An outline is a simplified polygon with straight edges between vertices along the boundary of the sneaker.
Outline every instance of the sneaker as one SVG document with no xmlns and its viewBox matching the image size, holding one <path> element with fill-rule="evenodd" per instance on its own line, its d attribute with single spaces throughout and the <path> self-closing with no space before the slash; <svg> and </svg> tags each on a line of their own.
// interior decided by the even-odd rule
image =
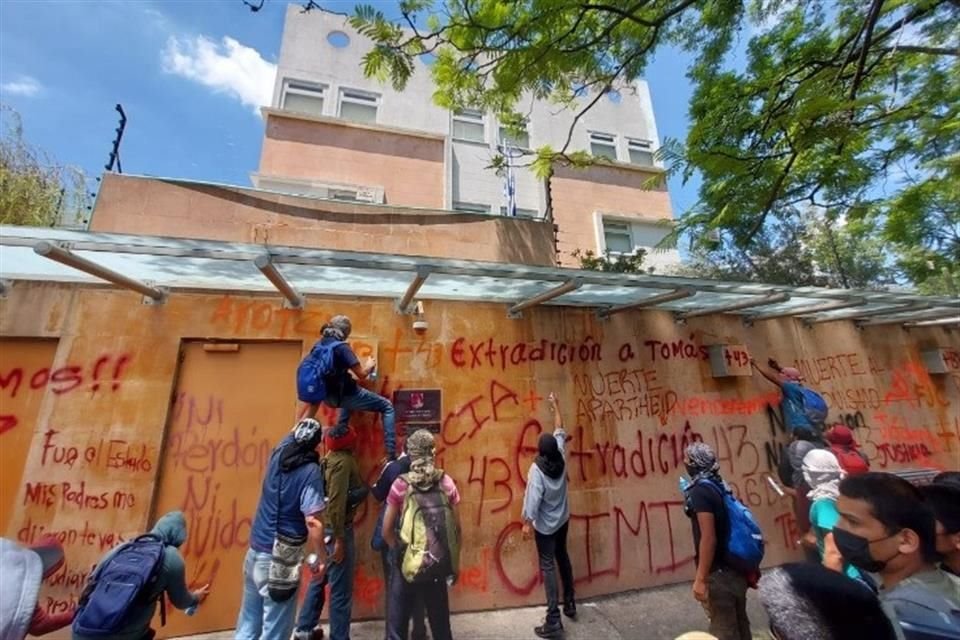
<svg viewBox="0 0 960 640">
<path fill-rule="evenodd" d="M 577 614 L 575 602 L 571 601 L 564 604 L 562 610 L 564 615 L 572 620 L 576 618 Z"/>
<path fill-rule="evenodd" d="M 293 640 L 323 640 L 324 636 L 324 632 L 322 627 L 318 626 L 309 631 L 296 630 L 293 635 Z"/>
<path fill-rule="evenodd" d="M 544 623 L 543 625 L 535 627 L 534 632 L 538 637 L 547 639 L 563 637 L 563 626 L 561 622 L 554 623 L 556 624 Z"/>
<path fill-rule="evenodd" d="M 324 631 L 322 627 L 316 626 L 312 632 L 311 640 L 324 640 Z"/>
</svg>

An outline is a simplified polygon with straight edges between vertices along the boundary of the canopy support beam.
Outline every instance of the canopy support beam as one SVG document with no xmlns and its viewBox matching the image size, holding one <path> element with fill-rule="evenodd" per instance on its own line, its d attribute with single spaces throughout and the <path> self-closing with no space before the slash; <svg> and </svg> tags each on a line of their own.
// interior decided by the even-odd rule
<svg viewBox="0 0 960 640">
<path fill-rule="evenodd" d="M 138 292 L 153 303 L 161 303 L 165 301 L 167 295 L 165 291 L 112 270 L 88 259 L 75 254 L 67 249 L 47 241 L 41 241 L 34 246 L 34 252 L 41 256 L 75 269 L 82 271 L 97 278 L 104 280 L 120 287 Z"/>
<path fill-rule="evenodd" d="M 814 317 L 803 320 L 809 325 L 822 323 L 825 322 L 865 318 L 918 310 L 927 309 L 930 305 L 927 303 L 917 303 L 912 303 L 883 307 L 874 309 L 823 317 Z"/>
<path fill-rule="evenodd" d="M 697 292 L 689 288 L 680 288 L 668 293 L 660 294 L 648 297 L 634 302 L 598 309 L 596 313 L 597 317 L 603 319 L 622 312 L 654 306 L 663 303 L 691 297 Z"/>
<path fill-rule="evenodd" d="M 756 297 L 751 299 L 725 305 L 680 313 L 676 316 L 678 320 L 686 320 L 690 318 L 726 313 L 755 307 L 784 302 L 790 299 L 790 295 L 785 292 L 778 292 Z"/>
<path fill-rule="evenodd" d="M 866 299 L 861 297 L 856 297 L 848 300 L 839 300 L 787 310 L 762 314 L 755 314 L 746 316 L 744 321 L 753 322 L 788 317 L 792 317 L 803 316 L 831 310 L 841 309 L 859 306 L 866 304 Z"/>
<path fill-rule="evenodd" d="M 304 296 L 297 292 L 275 265 L 270 254 L 263 254 L 255 258 L 254 262 L 256 266 L 261 272 L 285 298 L 284 307 L 296 309 L 303 309 L 306 303 Z"/>
<path fill-rule="evenodd" d="M 949 317 L 941 319 L 911 322 L 903 324 L 907 328 L 921 328 L 935 326 L 944 326 L 948 327 L 951 325 L 955 325 L 960 326 L 960 317 L 953 318 Z"/>
<path fill-rule="evenodd" d="M 536 306 L 576 290 L 582 286 L 582 282 L 578 277 L 565 282 L 558 286 L 548 290 L 533 297 L 515 304 L 509 308 L 507 314 L 510 319 L 519 319 L 523 310 Z"/>
<path fill-rule="evenodd" d="M 910 314 L 905 316 L 899 315 L 893 318 L 879 318 L 856 323 L 858 327 L 879 326 L 898 324 L 906 325 L 928 320 L 951 319 L 960 319 L 960 308 L 956 309 L 947 309 L 939 308 Z"/>
<path fill-rule="evenodd" d="M 429 276 L 431 272 L 430 268 L 424 267 L 417 268 L 416 274 L 402 297 L 395 302 L 395 311 L 400 314 L 406 314 L 411 313 L 411 306 L 414 298 Z"/>
</svg>

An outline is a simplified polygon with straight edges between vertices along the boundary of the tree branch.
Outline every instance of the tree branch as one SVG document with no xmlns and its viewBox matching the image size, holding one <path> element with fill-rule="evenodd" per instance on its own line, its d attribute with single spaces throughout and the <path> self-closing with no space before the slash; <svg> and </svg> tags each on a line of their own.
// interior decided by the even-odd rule
<svg viewBox="0 0 960 640">
<path fill-rule="evenodd" d="M 873 0 L 867 18 L 864 33 L 864 39 L 857 65 L 857 69 L 852 82 L 852 86 L 850 92 L 850 100 L 854 100 L 864 76 L 863 73 L 870 48 L 873 31 L 880 14 L 884 0 Z"/>
<path fill-rule="evenodd" d="M 960 57 L 960 48 L 940 47 L 931 47 L 915 45 L 900 45 L 895 47 L 887 47 L 880 50 L 886 53 L 900 52 L 919 53 L 940 56 L 947 56 Z"/>
</svg>

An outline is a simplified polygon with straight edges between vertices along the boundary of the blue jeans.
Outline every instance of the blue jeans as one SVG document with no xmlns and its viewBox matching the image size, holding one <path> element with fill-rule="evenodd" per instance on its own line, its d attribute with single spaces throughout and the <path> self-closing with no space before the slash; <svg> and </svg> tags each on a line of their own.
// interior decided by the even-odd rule
<svg viewBox="0 0 960 640">
<path fill-rule="evenodd" d="M 296 624 L 296 631 L 301 632 L 309 632 L 319 625 L 320 618 L 325 602 L 325 592 L 328 581 L 326 574 L 321 581 L 312 580 L 309 585 L 298 616 Z"/>
<path fill-rule="evenodd" d="M 249 549 L 244 560 L 244 582 L 243 597 L 235 632 L 235 640 L 289 640 L 293 629 L 297 601 L 296 594 L 284 602 L 275 602 L 266 593 L 271 554 L 259 552 Z"/>
<path fill-rule="evenodd" d="M 327 571 L 322 581 L 311 581 L 302 604 L 296 623 L 296 630 L 305 632 L 313 630 L 319 623 L 325 601 L 325 591 L 327 584 L 331 586 L 329 615 L 330 619 L 330 637 L 335 640 L 348 639 L 352 605 L 352 570 L 355 558 L 354 540 L 352 527 L 346 527 L 344 560 L 339 565 L 329 562 Z M 324 536 L 331 536 L 331 541 L 327 546 L 328 555 L 333 553 L 332 532 L 327 530 Z M 339 592 L 346 588 L 345 597 L 338 597 Z"/>
<path fill-rule="evenodd" d="M 350 418 L 352 411 L 369 411 L 381 413 L 384 433 L 384 443 L 387 455 L 391 459 L 396 457 L 395 411 L 391 402 L 387 399 L 362 387 L 358 387 L 357 393 L 343 397 L 339 404 L 340 410 L 338 422 L 331 435 L 338 436 L 347 434 Z"/>
</svg>

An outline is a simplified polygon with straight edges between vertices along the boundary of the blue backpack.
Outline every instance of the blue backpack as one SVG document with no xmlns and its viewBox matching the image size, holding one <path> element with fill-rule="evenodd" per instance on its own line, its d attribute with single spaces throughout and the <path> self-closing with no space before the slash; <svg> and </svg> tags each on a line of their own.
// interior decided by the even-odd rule
<svg viewBox="0 0 960 640">
<path fill-rule="evenodd" d="M 316 343 L 309 353 L 300 363 L 297 370 L 297 394 L 300 401 L 312 404 L 323 402 L 329 395 L 324 378 L 334 373 L 334 349 L 344 342 L 334 340 L 322 345 L 322 341 Z"/>
<path fill-rule="evenodd" d="M 147 533 L 121 546 L 106 563 L 102 563 L 92 575 L 81 596 L 72 628 L 75 635 L 110 637 L 122 630 L 132 609 L 150 604 L 145 598 L 149 589 L 158 579 L 166 545 L 160 537 Z M 163 609 L 160 617 L 165 618 Z"/>
<path fill-rule="evenodd" d="M 704 483 L 721 494 L 728 519 L 728 535 L 725 542 L 723 558 L 728 566 L 737 571 L 745 574 L 758 571 L 764 555 L 765 545 L 762 533 L 750 509 L 735 497 L 730 490 L 708 479 L 701 479 L 694 484 Z"/>
<path fill-rule="evenodd" d="M 827 418 L 828 414 L 828 407 L 826 402 L 820 394 L 813 390 L 806 387 L 801 387 L 802 397 L 802 405 L 804 413 L 811 423 L 815 425 L 823 424 Z"/>
</svg>

